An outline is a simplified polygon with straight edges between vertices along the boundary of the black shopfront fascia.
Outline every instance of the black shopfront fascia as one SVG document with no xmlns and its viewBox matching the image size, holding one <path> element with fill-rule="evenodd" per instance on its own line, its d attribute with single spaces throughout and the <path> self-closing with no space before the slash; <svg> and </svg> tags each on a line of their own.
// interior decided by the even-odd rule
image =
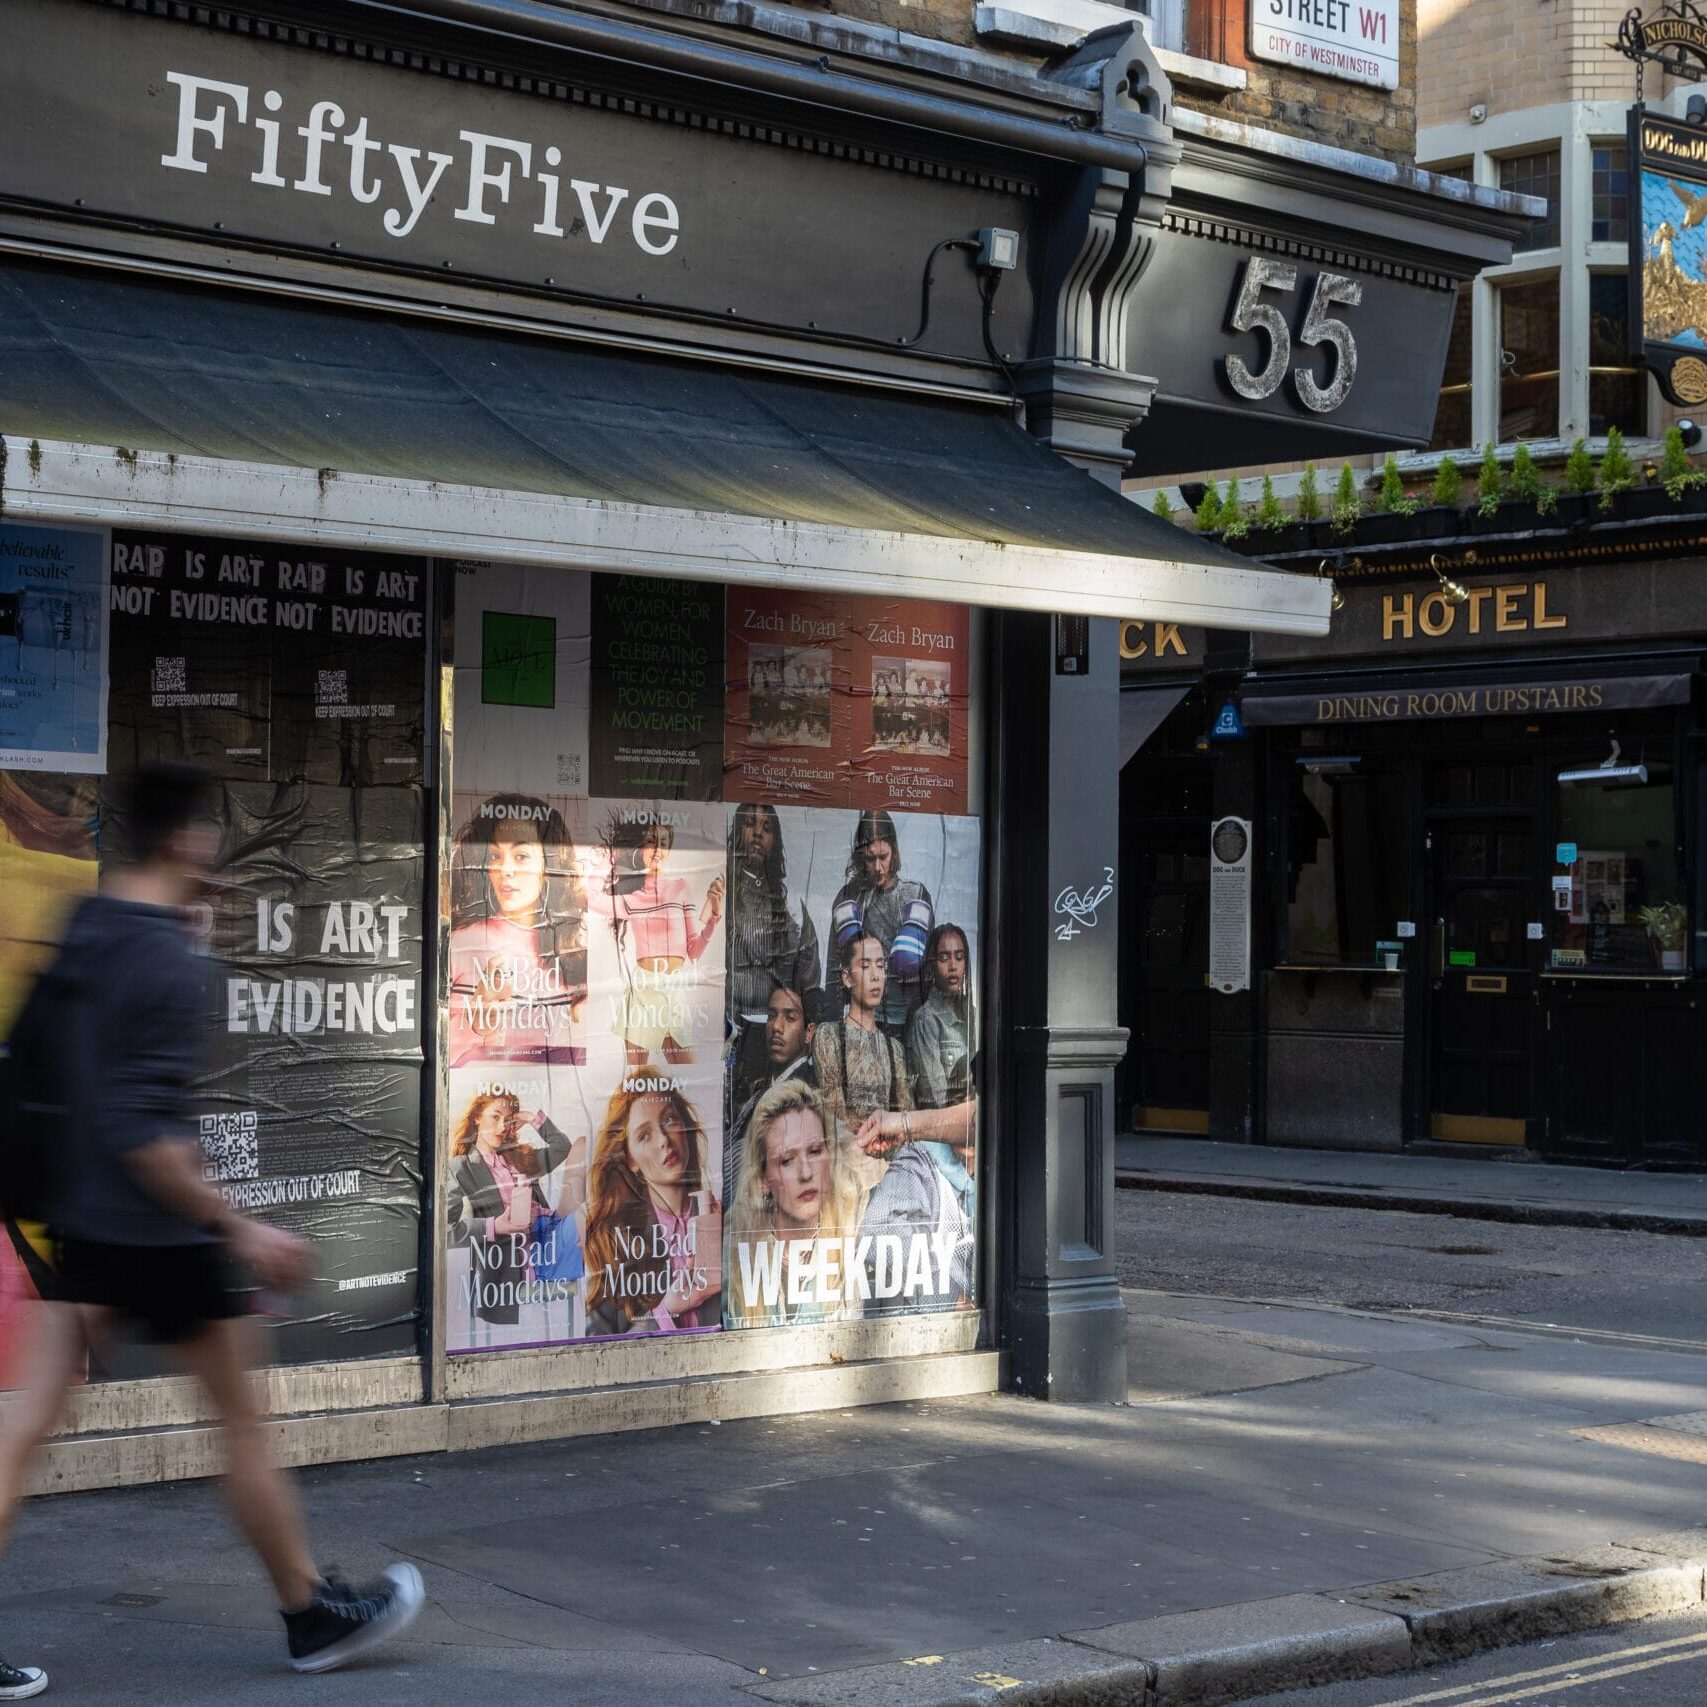
<svg viewBox="0 0 1707 1707">
<path fill-rule="evenodd" d="M 1266 698 L 1304 710 L 1312 698 L 1386 705 L 1415 695 L 1443 705 L 1485 703 L 1490 693 L 1573 700 L 1600 683 L 1621 703 L 1598 709 L 1494 716 L 1450 714 L 1331 724 L 1274 721 L 1253 731 L 1264 750 L 1258 774 L 1271 840 L 1265 916 L 1256 927 L 1265 970 L 1256 997 L 1258 1127 L 1273 1142 L 1299 1136 L 1283 1127 L 1288 1050 L 1318 1022 L 1298 1017 L 1315 1011 L 1323 1029 L 1344 1028 L 1326 1047 L 1364 1051 L 1386 1068 L 1366 1076 L 1358 1098 L 1326 1098 L 1331 1140 L 1380 1147 L 1448 1142 L 1509 1143 L 1516 1109 L 1524 1145 L 1543 1154 L 1622 1165 L 1707 1166 L 1707 1148 L 1688 1109 L 1707 1024 L 1701 1001 L 1703 892 L 1701 816 L 1707 729 L 1700 711 L 1702 654 L 1679 647 L 1660 652 L 1572 652 L 1467 667 L 1462 657 L 1431 669 L 1345 670 L 1247 681 L 1246 717 Z M 1441 987 L 1474 976 L 1445 965 L 1444 942 L 1436 943 L 1444 838 L 1462 824 L 1495 831 L 1507 824 L 1528 838 L 1525 920 L 1548 924 L 1558 827 L 1558 772 L 1599 765 L 1615 737 L 1627 763 L 1649 762 L 1674 777 L 1674 849 L 1692 922 L 1688 970 L 1601 973 L 1550 968 L 1546 942 L 1524 942 L 1512 980 L 1526 979 L 1522 1000 L 1500 1016 L 1504 1060 L 1472 1062 L 1481 1077 L 1468 1100 L 1479 1105 L 1492 1073 L 1522 1074 L 1492 1098 L 1498 1113 L 1454 1107 L 1442 1077 L 1464 1063 L 1464 1026 L 1493 1024 L 1491 1002 L 1454 1012 Z M 1395 941 L 1400 918 L 1415 925 L 1395 974 L 1375 960 L 1333 968 L 1301 966 L 1288 935 L 1295 825 L 1289 808 L 1305 765 L 1338 776 L 1390 777 L 1407 857 L 1384 940 Z"/>
</svg>

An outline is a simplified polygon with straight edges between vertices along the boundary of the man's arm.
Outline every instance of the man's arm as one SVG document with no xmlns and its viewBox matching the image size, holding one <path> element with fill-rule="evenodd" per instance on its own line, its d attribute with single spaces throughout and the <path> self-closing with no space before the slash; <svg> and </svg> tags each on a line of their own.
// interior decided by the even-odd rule
<svg viewBox="0 0 1707 1707">
<path fill-rule="evenodd" d="M 217 1236 L 268 1285 L 287 1290 L 309 1278 L 310 1252 L 307 1243 L 294 1235 L 246 1218 L 228 1205 L 216 1189 L 201 1178 L 199 1146 L 189 1139 L 162 1136 L 123 1152 L 122 1161 L 143 1191 L 153 1200 L 190 1223 Z"/>
</svg>

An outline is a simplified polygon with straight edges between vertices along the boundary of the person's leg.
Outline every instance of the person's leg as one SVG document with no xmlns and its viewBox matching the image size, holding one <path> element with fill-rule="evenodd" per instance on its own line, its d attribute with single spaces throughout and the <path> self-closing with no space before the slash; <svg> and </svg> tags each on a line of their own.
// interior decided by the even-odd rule
<svg viewBox="0 0 1707 1707">
<path fill-rule="evenodd" d="M 0 1428 L 0 1551 L 6 1544 L 31 1459 L 59 1419 L 83 1344 L 76 1305 L 42 1301 L 21 1314 L 27 1337 L 21 1360 L 17 1393 Z"/>
<path fill-rule="evenodd" d="M 244 1317 L 207 1322 L 195 1336 L 173 1347 L 182 1364 L 204 1385 L 226 1428 L 228 1459 L 223 1491 L 236 1523 L 255 1550 L 271 1578 L 282 1610 L 293 1611 L 309 1605 L 321 1580 L 310 1551 L 303 1514 L 290 1477 L 273 1462 L 266 1443 L 263 1421 L 252 1391 L 251 1374 L 257 1362 L 253 1323 Z"/>
</svg>

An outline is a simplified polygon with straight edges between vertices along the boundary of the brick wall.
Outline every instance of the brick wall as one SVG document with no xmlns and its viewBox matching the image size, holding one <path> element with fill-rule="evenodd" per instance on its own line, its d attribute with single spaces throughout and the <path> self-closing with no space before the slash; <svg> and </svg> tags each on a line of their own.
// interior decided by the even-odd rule
<svg viewBox="0 0 1707 1707">
<path fill-rule="evenodd" d="M 1599 8 L 1573 7 L 1572 0 L 1419 0 L 1418 121 L 1421 126 L 1464 122 L 1472 105 L 1485 105 L 1490 116 L 1569 99 L 1573 11 Z M 1616 4 L 1604 8 L 1616 14 Z"/>
<path fill-rule="evenodd" d="M 1419 0 L 1418 123 L 1423 126 L 1464 122 L 1472 105 L 1485 105 L 1489 116 L 1570 100 L 1632 100 L 1635 88 L 1634 67 L 1611 46 L 1628 0 Z M 1650 67 L 1646 82 L 1650 99 L 1671 86 L 1669 80 Z"/>
<path fill-rule="evenodd" d="M 1176 87 L 1178 103 L 1338 147 L 1406 162 L 1414 160 L 1417 75 L 1417 0 L 1404 0 L 1400 8 L 1400 86 L 1391 92 L 1291 70 L 1252 59 L 1247 52 L 1250 0 L 1188 0 L 1189 51 L 1196 56 L 1245 69 L 1249 79 L 1248 89 L 1213 98 L 1187 86 Z"/>
</svg>

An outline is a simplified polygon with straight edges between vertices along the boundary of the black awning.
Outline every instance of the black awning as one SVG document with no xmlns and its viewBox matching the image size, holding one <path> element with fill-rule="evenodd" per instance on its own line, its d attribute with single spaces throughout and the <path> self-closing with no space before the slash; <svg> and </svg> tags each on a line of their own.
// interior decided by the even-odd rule
<svg viewBox="0 0 1707 1707">
<path fill-rule="evenodd" d="M 0 434 L 562 496 L 1142 558 L 1250 573 L 1249 561 L 1158 519 L 1031 440 L 1002 408 L 920 400 L 873 388 L 837 386 L 695 361 L 675 361 L 550 338 L 477 330 L 83 269 L 10 262 L 0 267 Z"/>
<path fill-rule="evenodd" d="M 1121 768 L 1125 767 L 1161 725 L 1189 691 L 1190 683 L 1137 689 L 1123 687 L 1120 696 L 1119 752 Z"/>
<path fill-rule="evenodd" d="M 1400 685 L 1361 683 L 1301 692 L 1296 688 L 1273 692 L 1246 690 L 1239 701 L 1246 726 L 1333 726 L 1461 717 L 1535 716 L 1688 703 L 1693 677 L 1683 672 L 1644 674 L 1534 676 L 1521 680 L 1416 680 Z"/>
</svg>

